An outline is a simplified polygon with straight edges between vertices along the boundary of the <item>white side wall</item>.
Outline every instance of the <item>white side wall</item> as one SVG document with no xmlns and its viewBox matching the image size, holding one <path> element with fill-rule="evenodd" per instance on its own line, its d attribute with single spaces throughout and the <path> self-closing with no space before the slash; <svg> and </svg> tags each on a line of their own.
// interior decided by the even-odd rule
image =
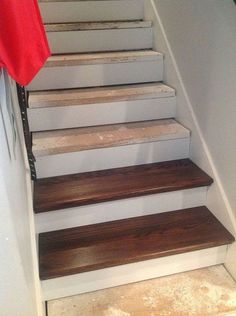
<svg viewBox="0 0 236 316">
<path fill-rule="evenodd" d="M 236 6 L 232 0 L 180 0 L 176 1 L 170 0 L 146 0 L 146 18 L 152 17 L 155 21 L 156 48 L 165 54 L 165 81 L 177 89 L 177 119 L 192 130 L 191 158 L 214 177 L 215 183 L 209 191 L 208 196 L 208 206 L 228 229 L 235 234 L 236 196 L 236 87 Z M 236 278 L 236 251 L 229 252 L 229 260 L 226 265 L 231 272 Z"/>
<path fill-rule="evenodd" d="M 5 126 L 0 112 L 0 281 L 0 316 L 40 316 L 42 309 L 39 285 L 37 278 L 35 239 L 33 220 L 29 208 L 31 199 L 28 198 L 30 186 L 29 172 L 25 166 L 24 154 L 21 148 L 20 139 L 21 133 L 18 134 L 15 146 L 13 140 L 11 127 L 7 109 L 9 110 L 9 105 L 6 98 L 5 82 L 2 74 L 0 74 L 0 106 L 4 116 Z M 7 131 L 9 144 L 8 149 L 5 131 Z M 11 156 L 9 155 L 9 149 Z"/>
</svg>

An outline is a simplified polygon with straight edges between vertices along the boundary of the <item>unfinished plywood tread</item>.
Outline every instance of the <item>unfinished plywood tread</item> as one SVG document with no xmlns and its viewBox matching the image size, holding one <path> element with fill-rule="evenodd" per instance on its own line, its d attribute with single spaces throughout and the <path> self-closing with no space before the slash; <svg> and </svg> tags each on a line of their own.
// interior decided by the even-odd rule
<svg viewBox="0 0 236 316">
<path fill-rule="evenodd" d="M 122 63 L 147 61 L 156 61 L 164 58 L 162 54 L 152 50 L 136 50 L 134 51 L 122 51 L 108 52 L 90 53 L 70 54 L 56 55 L 49 57 L 47 63 L 46 61 L 45 67 L 73 66 L 89 64 L 101 64 L 118 63 Z"/>
<path fill-rule="evenodd" d="M 45 233 L 39 235 L 39 259 L 40 275 L 41 279 L 47 279 L 96 270 L 114 266 L 120 265 L 193 251 L 230 244 L 234 241 L 234 237 L 228 232 L 206 207 L 197 207 L 194 208 L 153 215 L 121 220 L 117 221 Z"/>
<path fill-rule="evenodd" d="M 109 125 L 98 126 L 77 128 L 33 133 L 33 152 L 36 157 L 81 151 L 91 149 L 112 147 L 135 144 L 158 141 L 188 138 L 190 136 L 190 132 L 185 128 L 174 120 L 172 119 L 165 119 L 163 120 L 157 120 L 141 122 L 128 123 Z"/>
<path fill-rule="evenodd" d="M 45 212 L 90 204 L 138 196 L 193 188 L 206 186 L 210 185 L 213 181 L 209 176 L 188 159 L 183 159 L 173 161 L 149 164 L 91 172 L 40 179 L 35 182 L 34 189 L 34 211 L 37 213 Z"/>
<path fill-rule="evenodd" d="M 100 30 L 117 29 L 121 29 L 142 28 L 149 28 L 152 26 L 152 22 L 150 21 L 134 20 L 136 21 L 117 21 L 95 22 L 85 22 L 63 23 L 55 23 L 47 24 L 46 23 L 45 28 L 47 32 L 54 32 L 69 31 L 73 31 L 94 30 Z"/>
<path fill-rule="evenodd" d="M 161 83 L 146 83 L 144 84 L 135 84 L 114 86 L 104 87 L 73 89 L 32 92 L 29 93 L 29 108 L 40 108 L 55 107 L 77 105 L 91 104 L 113 102 L 123 101 L 138 100 L 161 98 L 170 97 L 175 97 L 175 90 L 168 86 Z"/>
</svg>

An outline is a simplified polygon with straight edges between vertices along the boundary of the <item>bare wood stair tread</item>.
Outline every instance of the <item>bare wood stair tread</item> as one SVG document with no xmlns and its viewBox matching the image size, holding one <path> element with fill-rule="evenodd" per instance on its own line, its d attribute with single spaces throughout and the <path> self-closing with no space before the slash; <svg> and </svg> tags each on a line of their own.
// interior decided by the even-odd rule
<svg viewBox="0 0 236 316">
<path fill-rule="evenodd" d="M 57 67 L 70 66 L 91 64 L 95 64 L 118 63 L 123 63 L 145 61 L 154 61 L 158 60 L 163 59 L 163 54 L 153 50 L 136 50 L 132 51 L 122 51 L 102 52 L 90 53 L 68 54 L 60 54 L 49 57 L 44 67 Z"/>
<path fill-rule="evenodd" d="M 39 257 L 40 275 L 41 279 L 46 279 L 65 276 L 78 273 L 91 271 L 124 264 L 194 251 L 228 244 L 233 242 L 234 238 L 213 215 L 205 206 L 153 215 L 134 218 L 99 224 L 80 227 L 40 234 L 39 239 Z"/>
<path fill-rule="evenodd" d="M 94 22 L 84 22 L 62 23 L 55 23 L 45 24 L 45 28 L 47 32 L 52 32 L 71 31 L 94 30 L 99 30 L 118 29 L 122 29 L 143 28 L 148 28 L 152 27 L 152 22 L 150 21 L 135 20 L 133 21 L 116 21 Z"/>
<path fill-rule="evenodd" d="M 213 180 L 204 172 L 199 168 L 189 159 L 182 159 L 171 161 L 120 168 L 61 176 L 39 179 L 35 182 L 34 189 L 34 212 L 39 213 L 96 203 L 151 194 L 173 191 L 205 186 L 212 184 Z"/>
<path fill-rule="evenodd" d="M 113 102 L 135 100 L 139 100 L 159 98 L 174 97 L 175 95 L 175 90 L 172 88 L 162 83 L 158 82 L 154 83 L 147 83 L 111 86 L 86 88 L 74 89 L 58 90 L 44 91 L 35 91 L 29 92 L 29 108 L 41 108 L 77 105 L 94 104 L 100 103 Z"/>
<path fill-rule="evenodd" d="M 158 141 L 189 138 L 190 134 L 189 130 L 188 130 L 174 120 L 172 119 L 164 119 L 162 120 L 154 120 L 150 121 L 126 123 L 107 125 L 76 128 L 50 131 L 34 132 L 33 135 L 33 144 L 32 149 L 35 157 L 54 155 L 64 153 L 75 152 L 92 149 L 101 148 L 113 147 L 127 145 L 144 143 Z"/>
</svg>

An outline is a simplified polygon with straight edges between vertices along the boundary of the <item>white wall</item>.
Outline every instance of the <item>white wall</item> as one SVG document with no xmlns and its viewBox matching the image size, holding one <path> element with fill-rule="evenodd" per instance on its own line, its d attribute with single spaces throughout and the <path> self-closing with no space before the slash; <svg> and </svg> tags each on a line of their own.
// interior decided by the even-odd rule
<svg viewBox="0 0 236 316">
<path fill-rule="evenodd" d="M 28 172 L 25 166 L 24 157 L 19 140 L 19 135 L 17 135 L 16 145 L 14 150 L 13 135 L 8 114 L 9 104 L 6 104 L 6 93 L 3 75 L 0 73 L 0 104 L 2 115 L 0 111 L 0 281 L 0 316 L 33 316 L 40 315 L 41 306 L 37 306 L 37 301 L 40 301 L 36 275 L 34 258 L 35 254 L 34 241 L 34 235 L 30 223 L 32 219 L 30 215 L 28 198 L 26 177 Z M 8 148 L 5 132 L 7 130 L 9 144 Z M 4 116 L 4 122 L 3 124 L 2 113 Z"/>
<path fill-rule="evenodd" d="M 216 167 L 218 171 L 236 215 L 236 5 L 230 0 L 156 0 L 157 6 L 177 63 L 192 105 L 202 131 L 213 158 Z"/>
<path fill-rule="evenodd" d="M 165 75 L 166 82 L 177 88 L 178 112 L 176 118 L 192 129 L 191 158 L 207 171 L 214 176 L 215 183 L 209 191 L 207 204 L 214 213 L 231 232 L 235 233 L 236 199 L 236 6 L 232 0 L 151 0 L 157 18 L 156 27 L 156 46 L 166 54 Z M 230 267 L 236 278 L 236 257 L 233 265 L 232 256 L 230 258 L 231 263 Z"/>
</svg>

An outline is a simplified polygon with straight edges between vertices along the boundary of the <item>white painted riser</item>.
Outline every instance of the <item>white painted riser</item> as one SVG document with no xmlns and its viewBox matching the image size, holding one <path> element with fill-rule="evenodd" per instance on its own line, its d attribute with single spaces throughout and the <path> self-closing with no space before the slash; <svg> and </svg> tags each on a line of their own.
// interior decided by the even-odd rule
<svg viewBox="0 0 236 316">
<path fill-rule="evenodd" d="M 90 126 L 130 122 L 150 120 L 154 119 L 171 118 L 175 117 L 176 97 L 166 98 L 126 101 L 107 103 L 90 104 L 84 105 L 72 106 L 32 109 L 28 109 L 28 118 L 31 132 L 32 131 L 53 130 L 58 129 Z"/>
<path fill-rule="evenodd" d="M 48 32 L 47 35 L 49 42 L 51 50 L 54 54 L 67 53 L 101 52 L 104 51 L 132 50 L 144 49 L 148 49 L 152 48 L 153 41 L 152 34 L 152 28 L 138 28 L 134 29 L 120 29 L 98 30 L 80 31 L 76 31 Z"/>
<path fill-rule="evenodd" d="M 143 19 L 144 12 L 143 7 L 143 0 L 111 0 L 109 1 L 93 1 L 49 2 L 40 3 L 40 7 L 44 22 L 46 23 L 67 22 L 106 21 L 136 20 L 140 20 Z"/>
<path fill-rule="evenodd" d="M 64 297 L 71 296 L 117 286 L 121 285 L 145 280 L 173 274 L 205 267 L 224 263 L 226 258 L 227 246 L 221 246 L 192 252 L 175 255 L 123 265 L 79 274 L 47 280 L 41 282 L 42 285 L 43 297 L 45 301 Z"/>
<path fill-rule="evenodd" d="M 206 200 L 207 188 L 203 187 L 201 188 L 197 188 L 150 195 L 101 203 L 77 207 L 37 214 L 36 215 L 36 227 L 37 233 L 40 233 L 81 226 L 106 222 L 128 218 L 141 216 L 160 213 L 181 209 L 194 207 L 205 204 Z"/>
<path fill-rule="evenodd" d="M 162 81 L 163 77 L 163 59 L 159 58 L 158 60 L 121 63 L 99 64 L 74 66 L 54 67 L 46 67 L 42 69 L 33 81 L 27 88 L 29 90 L 40 90 L 61 89 L 85 87 L 117 85 L 122 84 Z"/>
<path fill-rule="evenodd" d="M 102 148 L 62 154 L 52 155 L 41 157 L 37 157 L 36 162 L 36 167 L 37 177 L 40 178 L 91 171 L 121 167 L 156 162 L 187 158 L 189 155 L 189 138 L 184 138 L 182 139 L 176 139 L 147 143 L 129 145 L 116 147 Z"/>
</svg>

